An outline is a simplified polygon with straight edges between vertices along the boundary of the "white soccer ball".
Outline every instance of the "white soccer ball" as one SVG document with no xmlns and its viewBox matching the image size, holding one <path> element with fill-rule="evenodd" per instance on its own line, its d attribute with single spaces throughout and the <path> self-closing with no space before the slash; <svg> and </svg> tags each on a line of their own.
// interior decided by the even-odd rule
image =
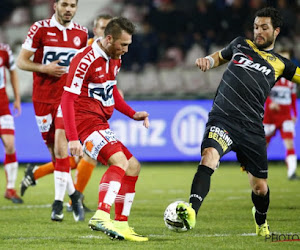
<svg viewBox="0 0 300 250">
<path fill-rule="evenodd" d="M 178 216 L 176 212 L 176 208 L 179 203 L 184 203 L 188 205 L 190 205 L 189 204 L 183 201 L 176 201 L 169 204 L 164 213 L 164 221 L 167 228 L 173 231 L 178 232 L 184 232 L 188 230 L 184 224 L 184 223 Z"/>
</svg>

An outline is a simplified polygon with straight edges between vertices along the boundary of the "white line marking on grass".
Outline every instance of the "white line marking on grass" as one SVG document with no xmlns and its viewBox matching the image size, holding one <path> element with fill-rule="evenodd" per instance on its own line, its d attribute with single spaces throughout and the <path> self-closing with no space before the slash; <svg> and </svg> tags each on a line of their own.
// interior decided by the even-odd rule
<svg viewBox="0 0 300 250">
<path fill-rule="evenodd" d="M 93 239 L 91 238 L 100 239 L 104 239 L 104 237 L 100 236 L 91 235 L 87 235 L 85 236 L 81 236 L 78 238 L 89 239 Z M 107 238 L 106 236 L 105 238 Z"/>
<path fill-rule="evenodd" d="M 250 233 L 236 234 L 195 234 L 191 235 L 189 234 L 185 234 L 181 233 L 180 236 L 191 237 L 225 237 L 242 236 L 258 236 L 254 233 Z M 151 234 L 148 236 L 153 237 L 165 237 L 169 235 L 155 235 Z"/>
<path fill-rule="evenodd" d="M 2 206 L 1 205 L 0 210 L 17 209 L 19 210 L 21 209 L 25 209 L 40 208 L 49 208 L 53 205 L 49 204 L 46 204 L 42 205 L 20 205 L 6 206 Z"/>
<path fill-rule="evenodd" d="M 16 209 L 21 210 L 19 209 L 24 209 L 41 208 L 48 208 L 52 207 L 52 204 L 45 204 L 37 205 L 39 204 L 35 205 L 25 205 L 21 204 L 19 205 L 4 206 L 0 206 L 0 210 Z M 68 203 L 66 203 L 68 202 L 64 203 L 65 208 L 66 207 Z"/>
</svg>

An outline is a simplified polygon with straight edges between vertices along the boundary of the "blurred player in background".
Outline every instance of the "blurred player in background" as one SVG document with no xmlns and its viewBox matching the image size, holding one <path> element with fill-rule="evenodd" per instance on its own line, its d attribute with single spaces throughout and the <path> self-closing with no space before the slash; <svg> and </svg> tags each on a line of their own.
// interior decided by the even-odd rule
<svg viewBox="0 0 300 250">
<path fill-rule="evenodd" d="M 84 151 L 94 162 L 98 161 L 109 166 L 100 181 L 98 209 L 89 222 L 89 226 L 94 230 L 101 231 L 113 238 L 124 239 L 132 241 L 148 241 L 147 237 L 135 233 L 128 223 L 128 219 L 135 194 L 135 188 L 141 167 L 137 160 L 120 141 L 116 139 L 114 132 L 110 130 L 108 121 L 115 109 L 135 120 L 143 120 L 145 128 L 149 126 L 148 113 L 144 111 L 136 112 L 128 105 L 120 95 L 117 88 L 116 76 L 120 69 L 121 63 L 120 57 L 127 52 L 132 40 L 132 35 L 135 29 L 134 25 L 126 18 L 114 18 L 108 24 L 105 30 L 105 38 L 97 40 L 90 46 L 76 55 L 70 65 L 70 71 L 62 100 L 62 107 L 67 137 L 69 141 L 69 148 L 72 155 L 82 156 Z M 115 205 L 115 221 L 110 220 L 110 211 L 113 204 Z M 84 144 L 83 148 L 80 141 Z"/>
<path fill-rule="evenodd" d="M 70 163 L 68 153 L 68 143 L 66 139 L 62 114 L 60 106 L 62 92 L 66 81 L 69 64 L 76 52 L 87 45 L 87 29 L 72 21 L 77 9 L 77 0 L 56 0 L 54 4 L 55 13 L 51 19 L 47 19 L 35 22 L 30 28 L 26 39 L 22 46 L 22 49 L 18 58 L 18 65 L 21 69 L 33 72 L 33 103 L 35 111 L 37 124 L 52 157 L 52 161 L 55 168 L 54 174 L 55 190 L 55 199 L 52 206 L 51 220 L 56 221 L 62 221 L 64 216 L 63 213 L 63 202 L 66 190 L 72 201 L 73 213 L 75 221 L 84 220 L 84 212 L 81 199 L 81 194 L 75 189 L 70 171 Z"/>
<path fill-rule="evenodd" d="M 105 14 L 103 14 L 96 17 L 93 22 L 93 31 L 94 37 L 89 39 L 88 41 L 88 45 L 90 45 L 98 38 L 103 38 L 104 36 L 104 31 L 108 23 L 113 17 L 111 15 Z"/>
<path fill-rule="evenodd" d="M 273 51 L 275 42 L 282 25 L 282 18 L 278 10 L 271 8 L 264 8 L 255 13 L 254 25 L 254 41 L 239 36 L 223 49 L 203 58 L 197 58 L 196 65 L 204 72 L 228 62 L 228 66 L 223 75 L 214 100 L 213 106 L 210 112 L 201 147 L 201 160 L 193 180 L 189 200 L 191 207 L 181 202 L 177 207 L 177 214 L 184 221 L 188 228 L 193 228 L 196 223 L 196 216 L 204 199 L 209 192 L 211 177 L 218 165 L 221 157 L 231 151 L 235 151 L 239 162 L 247 172 L 252 192 L 251 196 L 254 206 L 252 210 L 257 235 L 266 236 L 270 234 L 266 218 L 270 200 L 269 196 L 270 192 L 267 182 L 268 172 L 268 166 L 266 140 L 262 121 L 264 114 L 264 104 L 272 88 L 278 79 L 282 77 L 300 84 L 300 69 L 289 60 L 281 56 Z"/>
<path fill-rule="evenodd" d="M 4 167 L 7 181 L 6 190 L 4 197 L 11 200 L 14 203 L 23 203 L 22 199 L 17 195 L 15 188 L 15 183 L 17 178 L 18 168 L 18 164 L 16 156 L 15 141 L 14 131 L 15 129 L 13 116 L 11 114 L 9 107 L 9 101 L 6 92 L 6 69 L 8 69 L 10 75 L 10 79 L 14 94 L 15 99 L 13 105 L 15 115 L 18 116 L 21 114 L 21 103 L 19 89 L 19 83 L 16 68 L 15 62 L 13 57 L 12 52 L 8 44 L 0 43 L 0 136 L 4 146 L 5 150 L 5 154 Z"/>
<path fill-rule="evenodd" d="M 82 193 L 83 193 L 87 185 L 92 173 L 95 166 L 92 161 L 91 163 L 88 158 L 84 156 L 80 161 L 77 166 L 78 158 L 73 157 L 69 157 L 71 169 L 76 169 L 76 177 L 74 181 L 75 189 Z M 30 164 L 27 168 L 25 172 L 25 176 L 21 184 L 21 196 L 23 196 L 25 192 L 28 187 L 36 185 L 36 180 L 42 177 L 54 172 L 54 166 L 52 162 L 50 162 L 40 166 Z M 93 29 L 94 37 L 88 40 L 88 45 L 90 45 L 98 38 L 104 38 L 104 31 L 106 27 L 108 22 L 112 19 L 112 16 L 106 14 L 98 15 L 95 19 L 93 23 L 94 24 Z M 68 204 L 67 211 L 72 211 L 72 204 L 71 199 Z M 85 212 L 91 212 L 92 210 L 85 206 L 84 202 L 83 205 Z M 123 98 L 123 94 L 120 89 L 119 92 Z"/>
<path fill-rule="evenodd" d="M 287 176 L 289 180 L 294 180 L 300 178 L 296 175 L 297 163 L 297 156 L 295 152 L 294 143 L 295 129 L 295 125 L 297 118 L 297 85 L 294 83 L 284 78 L 282 78 L 277 81 L 275 85 L 272 89 L 266 101 L 265 106 L 265 113 L 263 122 L 268 146 L 273 136 L 275 136 L 277 130 L 279 130 L 286 149 L 286 156 L 285 161 L 287 165 Z M 279 53 L 279 54 L 288 59 L 290 59 L 290 51 L 283 51 Z"/>
</svg>

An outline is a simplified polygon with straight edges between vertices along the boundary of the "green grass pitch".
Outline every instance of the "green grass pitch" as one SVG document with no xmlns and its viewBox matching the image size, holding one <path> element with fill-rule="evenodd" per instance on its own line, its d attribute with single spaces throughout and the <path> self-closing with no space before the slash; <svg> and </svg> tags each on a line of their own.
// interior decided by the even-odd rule
<svg viewBox="0 0 300 250">
<path fill-rule="evenodd" d="M 164 211 L 168 204 L 176 200 L 188 200 L 191 183 L 198 163 L 150 163 L 144 165 L 136 188 L 136 194 L 129 221 L 131 226 L 135 228 L 136 232 L 149 236 L 149 241 L 140 243 L 123 241 L 112 241 L 103 233 L 92 231 L 86 226 L 93 213 L 86 214 L 86 221 L 75 223 L 72 214 L 64 211 L 65 217 L 63 223 L 58 223 L 50 221 L 51 205 L 54 198 L 53 175 L 47 176 L 39 180 L 37 186 L 28 188 L 24 196 L 24 204 L 18 205 L 4 199 L 3 195 L 5 190 L 5 174 L 2 166 L 0 170 L 0 249 L 141 249 L 259 249 L 300 249 L 300 241 L 284 242 L 275 242 L 267 241 L 262 237 L 257 237 L 251 212 L 252 205 L 247 175 L 239 169 L 238 165 L 234 163 L 222 163 L 220 167 L 212 176 L 211 189 L 202 206 L 198 215 L 196 228 L 184 233 L 176 233 L 168 230 L 164 225 L 163 216 Z M 271 201 L 268 216 L 270 230 L 279 234 L 300 234 L 300 181 L 288 181 L 286 177 L 286 168 L 283 163 L 277 164 L 271 163 L 269 169 L 269 181 Z M 97 166 L 85 191 L 85 205 L 96 210 L 98 197 L 98 187 L 99 181 L 106 167 Z M 23 177 L 25 166 L 20 166 L 18 176 L 17 187 Z M 64 202 L 68 201 L 67 195 Z"/>
</svg>

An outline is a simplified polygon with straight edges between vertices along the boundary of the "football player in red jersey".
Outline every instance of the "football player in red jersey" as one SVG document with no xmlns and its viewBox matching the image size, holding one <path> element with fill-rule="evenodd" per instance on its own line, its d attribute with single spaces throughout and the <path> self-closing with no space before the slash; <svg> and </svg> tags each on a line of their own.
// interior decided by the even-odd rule
<svg viewBox="0 0 300 250">
<path fill-rule="evenodd" d="M 92 173 L 95 166 L 93 162 L 89 162 L 89 159 L 85 156 L 78 162 L 78 158 L 73 157 L 69 157 L 71 169 L 76 169 L 76 177 L 74 183 L 75 189 L 82 193 L 83 193 Z M 26 170 L 25 175 L 21 183 L 21 195 L 22 197 L 29 186 L 35 186 L 37 180 L 45 176 L 54 172 L 54 166 L 52 162 L 50 162 L 39 166 L 31 164 L 28 165 Z M 88 45 L 91 45 L 95 39 L 99 38 L 103 38 L 104 34 L 104 30 L 109 21 L 113 18 L 107 14 L 103 14 L 96 17 L 94 21 L 94 25 L 93 29 L 94 37 L 88 40 Z M 70 200 L 67 207 L 67 211 L 72 212 L 72 201 Z M 85 212 L 93 212 L 88 207 L 87 208 L 83 202 L 83 205 Z M 119 89 L 121 96 L 124 97 L 123 92 Z"/>
<path fill-rule="evenodd" d="M 27 37 L 24 42 L 17 63 L 19 68 L 33 72 L 33 96 L 32 98 L 35 111 L 37 124 L 52 157 L 53 164 L 55 167 L 54 175 L 55 187 L 55 199 L 52 208 L 51 219 L 54 221 L 63 221 L 63 201 L 66 190 L 72 201 L 73 213 L 75 221 L 84 220 L 84 212 L 81 200 L 81 193 L 75 190 L 70 171 L 70 166 L 68 152 L 68 143 L 66 139 L 62 114 L 60 106 L 61 97 L 66 80 L 70 61 L 75 56 L 76 52 L 87 45 L 87 29 L 84 27 L 72 21 L 77 9 L 77 0 L 56 0 L 54 4 L 55 13 L 52 18 L 38 21 L 33 24 L 30 28 Z"/>
<path fill-rule="evenodd" d="M 94 162 L 98 161 L 109 166 L 100 181 L 98 209 L 89 222 L 89 226 L 94 230 L 101 231 L 114 238 L 136 241 L 148 241 L 147 237 L 135 233 L 128 223 L 128 219 L 135 194 L 135 187 L 141 167 L 138 161 L 120 141 L 116 139 L 114 132 L 110 129 L 108 121 L 115 109 L 135 120 L 143 120 L 145 128 L 149 127 L 148 113 L 144 111 L 136 112 L 125 102 L 118 92 L 116 77 L 121 65 L 120 57 L 128 51 L 128 47 L 132 41 L 132 37 L 135 27 L 127 18 L 113 18 L 108 24 L 105 30 L 105 38 L 97 40 L 90 46 L 78 53 L 71 62 L 66 86 L 62 98 L 62 107 L 67 137 L 69 141 L 69 148 L 72 155 L 82 156 L 84 151 Z M 110 220 L 110 212 L 112 204 L 115 204 L 115 221 Z"/>
<path fill-rule="evenodd" d="M 285 161 L 287 165 L 287 176 L 289 180 L 295 180 L 300 178 L 296 175 L 297 163 L 297 156 L 295 152 L 294 144 L 295 128 L 295 123 L 297 119 L 297 88 L 296 84 L 284 78 L 282 78 L 277 81 L 275 85 L 272 89 L 266 101 L 265 106 L 265 114 L 263 122 L 268 146 L 273 136 L 275 136 L 277 130 L 279 130 L 286 149 L 286 156 Z M 290 59 L 290 51 L 283 51 L 279 53 L 288 59 Z"/>
<path fill-rule="evenodd" d="M 14 60 L 11 49 L 8 44 L 0 43 L 0 137 L 4 145 L 5 150 L 5 154 L 4 167 L 7 181 L 6 190 L 4 197 L 11 200 L 14 203 L 23 203 L 22 199 L 17 195 L 15 188 L 15 182 L 17 177 L 18 169 L 18 164 L 16 156 L 15 142 L 14 129 L 14 120 L 11 114 L 9 107 L 9 101 L 6 93 L 5 86 L 6 82 L 5 69 L 8 69 L 10 75 L 10 79 L 12 86 L 14 94 L 15 100 L 13 104 L 15 112 L 17 110 L 16 116 L 21 115 L 21 109 L 19 89 L 19 84 L 18 77 Z"/>
</svg>

